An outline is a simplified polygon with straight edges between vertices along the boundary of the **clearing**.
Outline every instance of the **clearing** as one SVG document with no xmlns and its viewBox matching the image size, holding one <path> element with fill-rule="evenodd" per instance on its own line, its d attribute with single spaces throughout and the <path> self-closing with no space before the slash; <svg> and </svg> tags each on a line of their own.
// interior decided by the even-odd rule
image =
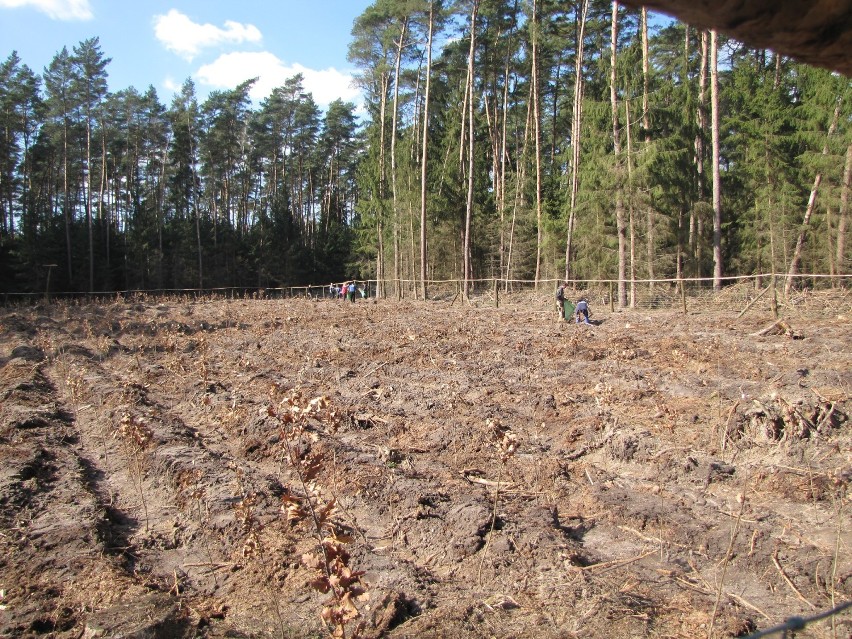
<svg viewBox="0 0 852 639">
<path fill-rule="evenodd" d="M 47 304 L 0 308 L 0 637 L 323 637 L 335 630 L 347 637 L 733 637 L 773 626 L 796 614 L 807 618 L 852 600 L 852 431 L 849 420 L 852 379 L 852 304 L 844 290 L 802 294 L 777 326 L 763 299 L 738 318 L 754 290 L 734 288 L 717 295 L 703 309 L 613 311 L 593 301 L 595 327 L 557 322 L 550 298 L 526 293 L 473 303 L 288 299 L 201 300 L 141 298 L 102 304 Z M 801 637 L 852 637 L 852 609 L 797 633 Z M 317 528 L 327 540 L 321 553 Z"/>
</svg>

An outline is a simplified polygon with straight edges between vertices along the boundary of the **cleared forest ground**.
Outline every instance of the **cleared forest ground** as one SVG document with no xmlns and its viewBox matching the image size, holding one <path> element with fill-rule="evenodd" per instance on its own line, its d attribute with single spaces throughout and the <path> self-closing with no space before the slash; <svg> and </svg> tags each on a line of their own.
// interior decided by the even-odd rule
<svg viewBox="0 0 852 639">
<path fill-rule="evenodd" d="M 783 315 L 785 324 L 758 336 L 774 319 L 759 303 L 738 319 L 743 303 L 723 296 L 701 311 L 611 311 L 593 304 L 595 327 L 558 322 L 547 298 L 501 298 L 500 308 L 445 302 L 291 300 L 138 300 L 99 305 L 46 305 L 0 309 L 0 637 L 118 637 L 143 628 L 158 637 L 327 637 L 321 616 L 341 620 L 346 637 L 733 637 L 852 600 L 852 432 L 849 421 L 852 380 L 852 305 L 845 291 L 811 295 Z M 852 616 L 849 611 L 801 631 L 796 637 L 850 637 Z M 329 541 L 320 553 L 316 526 Z M 341 598 L 321 592 L 332 582 Z"/>
</svg>

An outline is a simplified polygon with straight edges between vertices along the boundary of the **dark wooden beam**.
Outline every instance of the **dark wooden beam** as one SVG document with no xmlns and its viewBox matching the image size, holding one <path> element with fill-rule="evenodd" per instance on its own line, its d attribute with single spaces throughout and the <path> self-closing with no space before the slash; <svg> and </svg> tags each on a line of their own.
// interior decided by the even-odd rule
<svg viewBox="0 0 852 639">
<path fill-rule="evenodd" d="M 809 64 L 830 69 L 852 78 L 852 0 L 622 0 L 625 5 L 636 7 L 645 6 L 649 9 L 670 15 L 697 28 L 714 29 L 755 48 L 766 48 Z"/>
</svg>

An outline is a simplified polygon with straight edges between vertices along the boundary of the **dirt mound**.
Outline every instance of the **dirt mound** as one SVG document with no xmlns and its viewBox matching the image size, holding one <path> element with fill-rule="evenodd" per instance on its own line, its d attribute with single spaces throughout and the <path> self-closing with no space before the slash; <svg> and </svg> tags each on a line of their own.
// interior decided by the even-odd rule
<svg viewBox="0 0 852 639">
<path fill-rule="evenodd" d="M 775 320 L 757 307 L 737 321 L 729 310 L 688 315 L 667 311 L 613 313 L 594 307 L 594 327 L 557 322 L 546 301 L 503 299 L 499 310 L 483 304 L 309 300 L 162 301 L 6 309 L 0 319 L 0 637 L 315 637 L 333 633 L 371 637 L 734 637 L 779 623 L 791 615 L 808 616 L 852 599 L 849 390 L 852 385 L 850 307 L 843 297 L 826 294 L 784 317 L 786 331 L 766 330 Z M 808 627 L 801 637 L 849 637 L 852 619 L 849 612 Z"/>
</svg>

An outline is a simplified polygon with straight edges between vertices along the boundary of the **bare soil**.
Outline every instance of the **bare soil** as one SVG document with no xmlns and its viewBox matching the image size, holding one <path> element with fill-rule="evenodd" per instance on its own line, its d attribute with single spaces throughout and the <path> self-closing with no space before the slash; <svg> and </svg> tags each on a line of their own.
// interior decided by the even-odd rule
<svg viewBox="0 0 852 639">
<path fill-rule="evenodd" d="M 737 318 L 749 296 L 717 296 L 706 308 L 615 312 L 593 303 L 593 327 L 558 321 L 548 299 L 531 295 L 474 302 L 283 300 L 137 300 L 100 304 L 58 304 L 0 309 L 0 637 L 322 637 L 330 634 L 371 637 L 732 637 L 771 627 L 794 615 L 809 617 L 852 599 L 852 432 L 849 420 L 852 379 L 852 304 L 844 292 L 809 295 L 772 330 L 774 318 L 762 301 Z M 851 637 L 850 610 L 809 626 L 796 637 Z"/>
</svg>

